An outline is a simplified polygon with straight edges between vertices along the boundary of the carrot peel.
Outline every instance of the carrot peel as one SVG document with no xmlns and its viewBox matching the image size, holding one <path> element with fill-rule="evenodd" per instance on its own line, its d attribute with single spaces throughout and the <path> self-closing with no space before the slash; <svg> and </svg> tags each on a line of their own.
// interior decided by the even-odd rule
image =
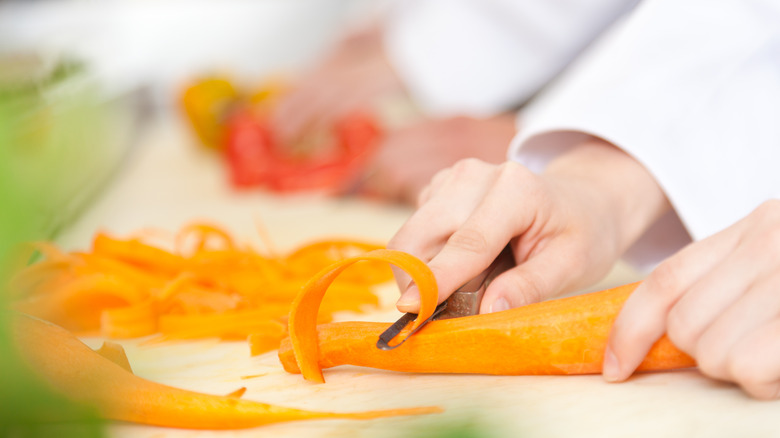
<svg viewBox="0 0 780 438">
<path fill-rule="evenodd" d="M 320 240 L 302 245 L 288 254 L 257 252 L 249 245 L 238 241 L 225 229 L 207 222 L 196 222 L 183 226 L 169 241 L 151 242 L 152 235 L 149 231 L 127 239 L 114 238 L 104 233 L 96 234 L 91 252 L 64 252 L 49 242 L 31 243 L 30 247 L 39 251 L 44 258 L 18 271 L 11 282 L 14 309 L 52 322 L 81 335 L 100 335 L 110 338 L 133 338 L 155 335 L 157 341 L 218 337 L 222 339 L 246 339 L 251 335 L 253 355 L 275 349 L 285 334 L 290 305 L 302 285 L 317 272 L 336 261 L 380 248 L 380 244 L 341 238 Z M 392 280 L 392 271 L 382 263 L 367 263 L 340 276 L 321 306 L 319 322 L 329 322 L 336 311 L 364 312 L 366 306 L 378 306 L 378 299 L 371 286 Z"/>
<path fill-rule="evenodd" d="M 328 288 L 345 269 L 360 261 L 384 261 L 395 265 L 407 272 L 418 287 L 421 297 L 421 307 L 418 316 L 409 329 L 414 330 L 433 314 L 438 298 L 438 288 L 433 274 L 425 263 L 413 256 L 404 252 L 385 249 L 377 249 L 358 256 L 343 259 L 322 270 L 304 285 L 292 304 L 288 324 L 292 348 L 294 352 L 295 360 L 305 379 L 313 382 L 325 383 L 319 363 L 319 342 L 317 332 L 317 316 L 320 304 Z"/>
</svg>

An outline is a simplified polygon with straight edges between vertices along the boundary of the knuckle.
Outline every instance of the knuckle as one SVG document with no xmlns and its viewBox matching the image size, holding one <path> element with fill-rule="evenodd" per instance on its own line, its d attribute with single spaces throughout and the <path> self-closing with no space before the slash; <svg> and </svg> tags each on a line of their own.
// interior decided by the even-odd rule
<svg viewBox="0 0 780 438">
<path fill-rule="evenodd" d="M 538 177 L 529 170 L 520 164 L 510 161 L 508 161 L 501 164 L 497 167 L 497 182 L 500 184 L 522 187 L 526 190 L 533 190 L 538 189 Z"/>
<path fill-rule="evenodd" d="M 772 199 L 765 201 L 761 204 L 754 210 L 754 214 L 760 218 L 763 218 L 771 221 L 776 224 L 780 219 L 780 199 Z"/>
<path fill-rule="evenodd" d="M 761 242 L 757 242 L 759 246 L 765 248 L 772 260 L 780 260 L 780 221 L 778 221 L 761 236 Z"/>
<path fill-rule="evenodd" d="M 704 348 L 698 347 L 697 348 L 696 362 L 699 369 L 702 373 L 713 378 L 719 379 L 723 379 L 727 377 L 727 371 L 725 362 L 721 356 L 715 354 Z"/>
<path fill-rule="evenodd" d="M 740 386 L 749 394 L 753 397 L 760 400 L 775 400 L 780 399 L 780 382 L 771 382 L 773 383 L 747 384 L 740 383 Z"/>
<path fill-rule="evenodd" d="M 452 172 L 450 168 L 446 168 L 436 172 L 432 178 L 429 185 L 431 187 L 437 187 L 443 184 L 448 178 L 451 172 Z"/>
<path fill-rule="evenodd" d="M 426 186 L 418 193 L 417 198 L 415 204 L 418 208 L 425 204 L 430 198 L 431 193 L 432 189 L 430 184 Z"/>
<path fill-rule="evenodd" d="M 520 272 L 510 271 L 514 274 L 506 276 L 505 282 L 505 286 L 508 290 L 509 294 L 512 298 L 512 303 L 513 307 L 544 301 L 549 294 L 545 286 L 546 282 L 538 275 L 528 272 L 518 273 Z"/>
<path fill-rule="evenodd" d="M 450 248 L 475 254 L 483 254 L 487 252 L 490 246 L 484 233 L 479 230 L 471 228 L 462 228 L 450 236 L 447 242 L 447 244 Z"/>
<path fill-rule="evenodd" d="M 727 367 L 728 375 L 737 383 L 746 388 L 758 388 L 768 383 L 771 379 L 767 375 L 761 360 L 753 354 L 745 352 L 738 352 L 733 352 L 742 354 L 730 354 L 727 360 Z"/>
<path fill-rule="evenodd" d="M 694 322 L 690 314 L 682 310 L 678 307 L 674 307 L 669 312 L 666 319 L 667 335 L 672 342 L 680 348 L 686 351 L 692 351 L 694 346 L 696 346 L 700 331 Z"/>
<path fill-rule="evenodd" d="M 677 292 L 682 286 L 681 275 L 677 266 L 673 263 L 663 262 L 649 275 L 645 281 L 648 287 L 661 297 L 668 301 L 672 300 L 678 295 Z"/>
<path fill-rule="evenodd" d="M 459 178 L 463 175 L 467 175 L 473 172 L 479 171 L 487 166 L 488 164 L 476 158 L 466 158 L 458 161 L 450 168 L 454 176 Z"/>
<path fill-rule="evenodd" d="M 770 224 L 768 223 L 758 224 L 753 233 L 742 241 L 741 244 L 745 252 L 751 254 L 760 254 L 762 259 L 766 261 L 768 265 L 775 265 L 780 264 L 780 220 Z"/>
</svg>

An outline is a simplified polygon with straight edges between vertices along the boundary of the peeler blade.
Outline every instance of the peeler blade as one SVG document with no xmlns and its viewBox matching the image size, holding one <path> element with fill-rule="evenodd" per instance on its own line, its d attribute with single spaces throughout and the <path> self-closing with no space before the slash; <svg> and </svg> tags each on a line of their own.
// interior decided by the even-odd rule
<svg viewBox="0 0 780 438">
<path fill-rule="evenodd" d="M 396 344 L 390 345 L 391 341 L 410 323 L 417 318 L 417 314 L 411 313 L 405 314 L 381 334 L 377 343 L 377 348 L 384 350 L 391 350 L 401 345 L 407 339 L 430 321 L 475 315 L 479 313 L 480 305 L 486 289 L 495 277 L 516 265 L 510 246 L 508 244 L 488 268 L 454 292 L 449 298 L 437 306 L 431 317 L 411 332 L 407 334 L 405 338 Z"/>
</svg>

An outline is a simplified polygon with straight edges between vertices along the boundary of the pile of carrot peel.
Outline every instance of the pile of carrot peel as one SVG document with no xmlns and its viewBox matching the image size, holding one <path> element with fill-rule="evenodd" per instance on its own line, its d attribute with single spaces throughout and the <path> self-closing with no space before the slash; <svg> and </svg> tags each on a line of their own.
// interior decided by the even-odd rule
<svg viewBox="0 0 780 438">
<path fill-rule="evenodd" d="M 49 242 L 35 243 L 31 246 L 42 255 L 38 261 L 23 268 L 12 280 L 13 306 L 16 310 L 50 321 L 80 335 L 98 335 L 108 338 L 135 338 L 153 335 L 149 342 L 216 337 L 224 339 L 249 340 L 252 354 L 259 354 L 276 349 L 287 333 L 287 317 L 291 303 L 306 281 L 324 267 L 344 258 L 379 248 L 378 244 L 355 240 L 322 240 L 307 244 L 286 254 L 279 254 L 271 244 L 264 254 L 245 244 L 239 244 L 225 229 L 213 224 L 199 222 L 184 226 L 164 244 L 153 244 L 154 236 L 147 235 L 121 239 L 102 233 L 95 234 L 91 250 L 66 252 Z M 339 311 L 359 312 L 379 303 L 373 287 L 392 279 L 392 271 L 383 264 L 362 263 L 360 268 L 350 270 L 332 287 L 318 317 L 318 322 L 327 322 Z"/>
</svg>

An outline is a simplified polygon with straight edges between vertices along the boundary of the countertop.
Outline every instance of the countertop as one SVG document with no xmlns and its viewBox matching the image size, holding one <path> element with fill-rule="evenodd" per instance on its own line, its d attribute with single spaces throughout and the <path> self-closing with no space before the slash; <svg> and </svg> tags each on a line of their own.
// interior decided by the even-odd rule
<svg viewBox="0 0 780 438">
<path fill-rule="evenodd" d="M 441 436 L 435 432 L 469 425 L 486 437 L 691 437 L 780 436 L 780 402 L 759 402 L 744 395 L 737 387 L 707 379 L 694 370 L 641 374 L 622 384 L 607 384 L 598 376 L 508 376 L 408 374 L 348 366 L 325 370 L 327 383 L 317 386 L 283 370 L 275 352 L 251 358 L 246 343 L 209 340 L 161 345 L 140 345 L 137 340 L 123 341 L 133 370 L 142 377 L 181 388 L 222 395 L 246 386 L 245 399 L 314 410 L 353 411 L 429 405 L 442 406 L 444 414 L 371 420 L 322 420 L 286 423 L 239 431 L 192 431 L 123 424 L 112 424 L 110 431 L 112 437 L 326 437 L 347 436 L 374 437 Z M 332 199 L 316 195 L 278 196 L 260 191 L 237 192 L 228 185 L 224 167 L 214 152 L 199 148 L 177 115 L 165 115 L 154 120 L 123 167 L 88 211 L 58 241 L 67 249 L 87 249 L 93 235 L 102 230 L 121 236 L 149 226 L 173 231 L 196 218 L 222 223 L 241 240 L 257 243 L 256 222 L 260 220 L 281 250 L 318 237 L 341 236 L 387 241 L 412 211 L 406 207 L 349 199 Z M 400 315 L 392 306 L 396 291 L 390 289 L 382 294 L 380 310 L 362 315 L 341 314 L 338 318 L 392 321 Z M 620 264 L 595 289 L 636 280 L 637 274 Z M 84 339 L 91 346 L 99 346 L 101 339 Z"/>
</svg>

